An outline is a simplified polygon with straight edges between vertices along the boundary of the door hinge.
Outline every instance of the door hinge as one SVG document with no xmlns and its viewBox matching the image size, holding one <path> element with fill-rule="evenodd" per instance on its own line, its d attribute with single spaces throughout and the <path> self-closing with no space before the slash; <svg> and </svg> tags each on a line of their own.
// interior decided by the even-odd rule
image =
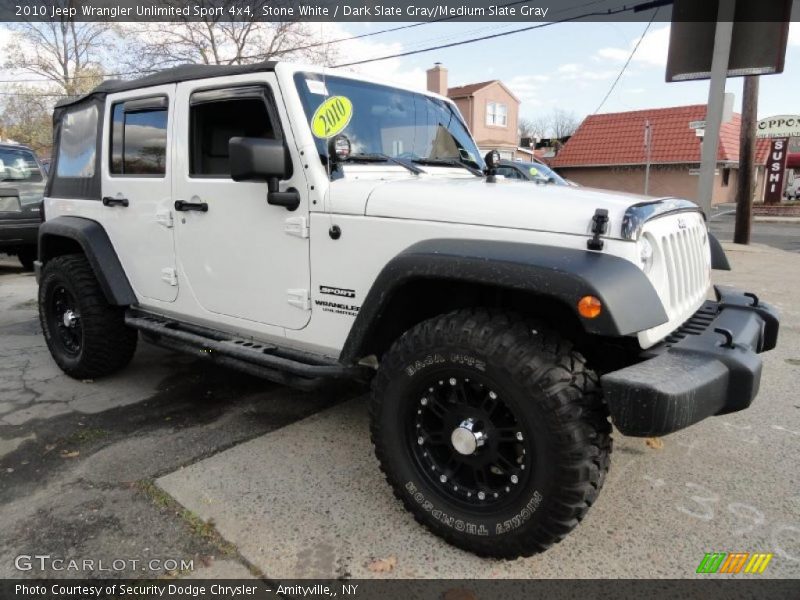
<svg viewBox="0 0 800 600">
<path fill-rule="evenodd" d="M 309 230 L 306 217 L 299 216 L 297 217 L 290 217 L 285 220 L 285 232 L 290 235 L 305 239 L 309 237 Z"/>
<path fill-rule="evenodd" d="M 171 228 L 174 226 L 172 212 L 168 210 L 157 212 L 155 218 L 157 223 L 158 223 L 166 228 Z"/>
<path fill-rule="evenodd" d="M 295 306 L 304 310 L 311 310 L 310 300 L 309 289 L 289 289 L 287 292 L 287 301 L 290 305 Z"/>
<path fill-rule="evenodd" d="M 176 269 L 168 267 L 161 270 L 161 279 L 167 283 L 172 286 L 177 286 L 178 282 Z"/>
</svg>

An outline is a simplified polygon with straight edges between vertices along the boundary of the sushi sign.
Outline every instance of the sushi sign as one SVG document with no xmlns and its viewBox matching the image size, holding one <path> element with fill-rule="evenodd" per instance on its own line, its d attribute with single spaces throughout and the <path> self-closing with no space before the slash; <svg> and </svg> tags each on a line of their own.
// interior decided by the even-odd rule
<svg viewBox="0 0 800 600">
<path fill-rule="evenodd" d="M 786 167 L 788 152 L 789 138 L 800 136 L 800 115 L 779 115 L 760 120 L 757 125 L 756 138 L 766 138 L 771 140 L 769 155 L 767 159 L 766 182 L 764 194 L 764 203 L 769 204 L 776 204 L 781 201 L 786 179 Z"/>
</svg>

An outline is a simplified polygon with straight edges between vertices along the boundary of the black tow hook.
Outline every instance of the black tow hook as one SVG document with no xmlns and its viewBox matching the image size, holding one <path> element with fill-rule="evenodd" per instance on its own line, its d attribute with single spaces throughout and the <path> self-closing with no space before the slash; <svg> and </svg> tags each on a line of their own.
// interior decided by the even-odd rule
<svg viewBox="0 0 800 600">
<path fill-rule="evenodd" d="M 758 307 L 759 305 L 759 299 L 757 295 L 753 293 L 749 292 L 745 292 L 743 295 L 752 299 L 753 301 L 751 305 L 750 306 L 754 307 Z"/>
<path fill-rule="evenodd" d="M 721 344 L 721 347 L 730 348 L 732 349 L 736 347 L 733 341 L 733 333 L 729 329 L 721 328 L 715 328 L 713 332 L 721 334 L 725 338 L 725 342 Z"/>
</svg>

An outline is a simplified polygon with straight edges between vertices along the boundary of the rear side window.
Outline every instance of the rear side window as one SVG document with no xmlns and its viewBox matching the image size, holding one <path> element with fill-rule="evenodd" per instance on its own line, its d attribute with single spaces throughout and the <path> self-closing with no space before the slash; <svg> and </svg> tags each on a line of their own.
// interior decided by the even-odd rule
<svg viewBox="0 0 800 600">
<path fill-rule="evenodd" d="M 230 177 L 229 140 L 233 137 L 257 137 L 276 140 L 280 134 L 278 126 L 271 118 L 264 89 L 256 87 L 243 87 L 226 90 L 216 90 L 194 93 L 191 102 L 190 176 L 195 177 Z"/>
<path fill-rule="evenodd" d="M 57 162 L 57 176 L 63 178 L 90 178 L 94 176 L 95 168 L 97 130 L 98 122 L 98 112 L 96 106 L 92 105 L 85 108 L 68 112 L 64 116 L 62 121 Z"/>
<path fill-rule="evenodd" d="M 166 172 L 168 111 L 166 98 L 159 98 L 129 101 L 114 104 L 112 110 L 111 149 L 110 171 L 112 175 L 139 176 L 163 176 Z"/>
</svg>

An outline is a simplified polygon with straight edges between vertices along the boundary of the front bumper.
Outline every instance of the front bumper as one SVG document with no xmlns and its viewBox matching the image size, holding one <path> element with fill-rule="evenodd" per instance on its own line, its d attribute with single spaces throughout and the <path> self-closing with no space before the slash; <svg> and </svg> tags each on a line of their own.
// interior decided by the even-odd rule
<svg viewBox="0 0 800 600">
<path fill-rule="evenodd" d="M 710 416 L 738 411 L 748 407 L 758 392 L 762 367 L 760 353 L 776 347 L 780 319 L 776 310 L 755 297 L 729 288 L 715 287 L 717 301 L 708 301 L 683 325 L 659 345 L 646 351 L 642 362 L 602 376 L 601 383 L 614 425 L 624 434 L 632 436 L 659 436 L 685 428 Z"/>
</svg>

